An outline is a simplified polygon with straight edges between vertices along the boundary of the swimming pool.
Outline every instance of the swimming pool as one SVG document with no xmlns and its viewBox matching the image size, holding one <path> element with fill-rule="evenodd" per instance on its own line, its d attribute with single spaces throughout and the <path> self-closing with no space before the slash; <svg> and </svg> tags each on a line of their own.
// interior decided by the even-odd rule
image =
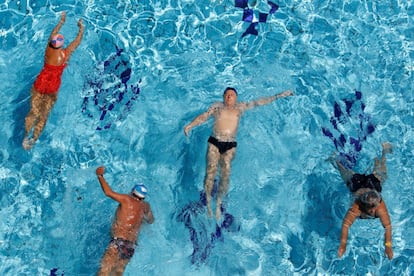
<svg viewBox="0 0 414 276">
<path fill-rule="evenodd" d="M 150 190 L 148 199 L 152 206 L 156 220 L 153 225 L 143 227 L 139 239 L 139 248 L 127 268 L 125 275 L 298 275 L 412 275 L 414 270 L 413 138 L 414 6 L 412 1 L 277 1 L 279 9 L 256 26 L 258 34 L 242 36 L 250 24 L 242 21 L 243 10 L 232 1 L 42 1 L 7 1 L 0 5 L 0 93 L 5 101 L 0 113 L 3 123 L 0 129 L 0 214 L 0 275 L 93 275 L 98 269 L 101 257 L 109 241 L 109 229 L 117 203 L 104 196 L 95 177 L 95 168 L 101 164 L 107 167 L 107 180 L 116 191 L 127 193 L 136 181 L 145 182 Z M 383 230 L 379 221 L 358 221 L 351 228 L 347 252 L 341 260 L 336 257 L 342 220 L 350 203 L 349 195 L 337 172 L 325 160 L 336 150 L 332 140 L 324 135 L 322 128 L 332 129 L 330 119 L 334 114 L 336 104 L 353 98 L 356 90 L 361 92 L 365 106 L 363 122 L 358 109 L 340 124 L 339 131 L 349 137 L 358 137 L 360 123 L 370 121 L 376 129 L 363 140 L 356 167 L 360 172 L 371 166 L 373 157 L 380 154 L 381 142 L 390 141 L 395 148 L 387 163 L 389 176 L 383 191 L 393 223 L 394 260 L 390 261 L 383 254 Z M 226 213 L 234 218 L 229 225 L 217 225 L 198 212 L 204 212 L 200 197 L 205 167 L 206 141 L 210 133 L 211 121 L 193 130 L 189 139 L 184 136 L 182 127 L 213 103 L 220 100 L 225 86 L 237 87 L 241 102 L 275 94 L 289 88 L 297 95 L 245 113 L 239 129 L 237 156 L 234 160 L 229 193 L 225 203 Z M 74 54 L 63 78 L 59 98 L 38 144 L 28 153 L 21 148 L 24 120 L 29 108 L 29 90 L 42 65 L 43 48 L 48 35 L 63 10 L 67 11 L 67 19 L 62 31 L 69 40 L 76 36 L 78 18 L 82 16 L 86 29 L 82 44 Z M 269 13 L 268 1 L 250 1 L 250 7 L 256 12 Z M 114 102 L 113 108 L 104 114 L 100 106 Z M 191 227 L 198 233 L 195 237 L 190 234 Z"/>
</svg>

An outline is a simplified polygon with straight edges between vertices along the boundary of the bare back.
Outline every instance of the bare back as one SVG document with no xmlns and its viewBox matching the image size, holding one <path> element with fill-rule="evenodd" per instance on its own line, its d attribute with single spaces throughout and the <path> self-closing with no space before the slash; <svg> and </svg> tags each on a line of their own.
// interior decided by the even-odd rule
<svg viewBox="0 0 414 276">
<path fill-rule="evenodd" d="M 111 230 L 112 236 L 120 238 L 134 242 L 136 242 L 138 233 L 140 229 L 143 219 L 148 220 L 151 224 L 153 219 L 152 214 L 150 207 L 148 203 L 132 196 L 128 195 L 124 195 L 125 197 L 121 204 L 119 204 Z"/>
<path fill-rule="evenodd" d="M 49 64 L 55 66 L 59 66 L 67 62 L 67 57 L 66 50 L 62 49 L 54 49 L 48 46 L 46 49 L 44 58 L 44 62 L 47 64 Z"/>
</svg>

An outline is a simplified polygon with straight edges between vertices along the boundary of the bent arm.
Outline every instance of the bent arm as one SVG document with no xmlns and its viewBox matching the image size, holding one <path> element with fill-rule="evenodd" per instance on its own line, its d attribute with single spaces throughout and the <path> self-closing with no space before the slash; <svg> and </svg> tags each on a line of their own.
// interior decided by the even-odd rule
<svg viewBox="0 0 414 276">
<path fill-rule="evenodd" d="M 393 255 L 392 244 L 392 229 L 390 217 L 384 201 L 382 201 L 382 202 L 378 209 L 377 214 L 385 230 L 384 237 L 385 252 L 389 259 L 392 259 Z"/>
<path fill-rule="evenodd" d="M 82 19 L 79 19 L 78 24 L 79 30 L 77 36 L 74 41 L 71 42 L 66 49 L 66 52 L 68 56 L 69 57 L 75 50 L 80 44 L 83 36 L 84 28 L 83 24 L 82 23 Z"/>
<path fill-rule="evenodd" d="M 103 175 L 104 171 L 104 169 L 103 167 L 99 167 L 96 171 L 97 177 L 103 191 L 106 196 L 111 198 L 120 203 L 122 203 L 124 195 L 114 192 L 106 181 Z"/>
<path fill-rule="evenodd" d="M 145 216 L 147 223 L 152 224 L 154 221 L 154 217 L 150 206 L 147 202 L 147 209 L 145 213 Z"/>
<path fill-rule="evenodd" d="M 257 100 L 252 101 L 247 103 L 245 107 L 245 109 L 251 109 L 258 106 L 266 105 L 276 100 L 277 99 L 286 97 L 294 95 L 292 94 L 294 93 L 290 90 L 287 90 L 283 92 L 269 97 L 264 97 Z"/>
<path fill-rule="evenodd" d="M 345 253 L 346 249 L 347 241 L 348 237 L 349 229 L 352 225 L 358 216 L 358 211 L 356 211 L 357 206 L 354 202 L 354 204 L 348 211 L 343 221 L 342 225 L 340 241 L 340 245 L 338 251 L 338 256 L 341 257 Z"/>
</svg>

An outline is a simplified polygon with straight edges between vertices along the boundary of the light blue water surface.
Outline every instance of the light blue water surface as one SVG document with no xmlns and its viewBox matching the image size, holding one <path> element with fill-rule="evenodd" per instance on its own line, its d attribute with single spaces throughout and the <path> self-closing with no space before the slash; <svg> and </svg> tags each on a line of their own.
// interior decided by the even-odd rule
<svg viewBox="0 0 414 276">
<path fill-rule="evenodd" d="M 142 228 L 137 250 L 124 275 L 414 275 L 414 228 L 413 143 L 414 3 L 410 1 L 277 1 L 279 10 L 258 26 L 258 36 L 240 37 L 249 25 L 241 21 L 243 10 L 234 6 L 234 1 L 7 1 L 0 4 L 0 94 L 2 99 L 0 139 L 0 275 L 47 275 L 56 267 L 58 275 L 94 275 L 109 240 L 109 230 L 117 203 L 104 196 L 95 176 L 95 168 L 101 164 L 107 167 L 107 179 L 115 191 L 127 193 L 135 182 L 141 181 L 147 184 L 156 222 Z M 191 264 L 193 248 L 188 229 L 176 217 L 185 205 L 198 200 L 204 178 L 206 142 L 212 125 L 211 121 L 193 130 L 190 137 L 183 136 L 183 126 L 220 99 L 225 86 L 235 86 L 239 91 L 239 101 L 247 101 L 291 89 L 295 90 L 295 96 L 246 112 L 239 128 L 237 156 L 233 163 L 230 191 L 226 203 L 226 211 L 233 215 L 239 228 L 223 232 L 222 239 L 215 242 L 204 262 Z M 347 252 L 341 260 L 336 257 L 342 220 L 350 203 L 349 193 L 334 168 L 325 160 L 336 150 L 332 142 L 322 134 L 321 127 L 329 127 L 334 103 L 353 95 L 354 90 L 362 91 L 365 108 L 376 128 L 363 143 L 356 169 L 362 173 L 372 165 L 372 159 L 381 152 L 381 142 L 390 141 L 395 147 L 387 162 L 389 177 L 382 191 L 393 223 L 394 260 L 384 257 L 383 228 L 378 220 L 356 222 L 351 228 Z M 74 54 L 64 74 L 58 100 L 40 139 L 29 153 L 21 149 L 24 121 L 30 105 L 30 88 L 41 67 L 47 37 L 59 18 L 61 11 L 67 11 L 67 20 L 61 31 L 68 41 L 76 36 L 78 18 L 83 18 L 86 29 L 82 44 Z M 85 97 L 93 96 L 98 89 L 102 92 L 100 103 L 113 101 L 116 107 L 100 122 L 101 111 L 91 102 L 82 110 Z M 196 227 L 207 245 L 216 222 L 200 216 Z M 350 136 L 358 130 L 358 116 L 341 123 L 341 132 Z M 269 12 L 266 0 L 249 2 L 254 11 Z M 125 88 L 122 84 L 121 73 L 128 68 L 133 69 Z M 115 96 L 123 91 L 126 99 L 118 104 Z M 105 123 L 111 123 L 109 130 L 95 130 Z M 113 66 L 105 71 L 103 63 L 106 59 Z M 141 88 L 135 99 L 132 86 Z M 116 56 L 116 48 L 123 49 L 122 55 Z"/>
</svg>

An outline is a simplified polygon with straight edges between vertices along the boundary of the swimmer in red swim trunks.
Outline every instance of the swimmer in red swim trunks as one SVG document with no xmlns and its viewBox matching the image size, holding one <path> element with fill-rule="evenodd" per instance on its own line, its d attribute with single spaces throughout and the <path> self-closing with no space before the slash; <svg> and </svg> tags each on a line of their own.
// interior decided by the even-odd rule
<svg viewBox="0 0 414 276">
<path fill-rule="evenodd" d="M 192 128 L 201 124 L 207 120 L 210 116 L 214 116 L 214 122 L 212 134 L 208 140 L 206 177 L 205 175 L 204 186 L 206 192 L 207 208 L 209 217 L 213 216 L 210 202 L 211 200 L 211 194 L 217 169 L 220 164 L 221 172 L 219 185 L 216 204 L 216 220 L 220 219 L 221 215 L 221 209 L 222 197 L 227 193 L 231 168 L 231 163 L 235 155 L 237 143 L 236 136 L 240 118 L 244 111 L 251 109 L 255 107 L 268 104 L 278 99 L 293 95 L 292 91 L 288 90 L 272 96 L 259 99 L 254 101 L 237 103 L 237 91 L 233 88 L 227 87 L 223 94 L 223 102 L 218 102 L 212 105 L 208 110 L 197 117 L 183 129 L 186 137 Z"/>
<path fill-rule="evenodd" d="M 147 193 L 146 187 L 142 184 L 135 185 L 130 194 L 120 194 L 113 191 L 105 180 L 103 175 L 105 171 L 105 167 L 97 167 L 96 173 L 102 189 L 106 196 L 111 198 L 119 203 L 111 230 L 111 240 L 102 258 L 100 271 L 96 274 L 100 276 L 107 275 L 123 275 L 124 270 L 134 253 L 137 242 L 137 238 L 142 222 L 146 222 L 152 224 L 154 220 L 150 205 L 144 200 Z"/>
<path fill-rule="evenodd" d="M 31 148 L 39 137 L 46 123 L 49 114 L 57 99 L 57 95 L 61 82 L 61 77 L 64 70 L 71 55 L 79 45 L 83 35 L 84 27 L 80 18 L 78 22 L 79 31 L 74 41 L 69 44 L 67 48 L 63 48 L 64 43 L 64 39 L 62 35 L 58 33 L 65 21 L 66 17 L 66 13 L 62 12 L 61 18 L 59 22 L 55 27 L 49 37 L 47 46 L 45 51 L 44 62 L 44 66 L 40 73 L 37 77 L 31 90 L 31 108 L 25 120 L 25 136 L 23 142 L 23 148 L 27 150 Z M 29 133 L 33 128 L 33 135 L 29 140 Z"/>
</svg>

